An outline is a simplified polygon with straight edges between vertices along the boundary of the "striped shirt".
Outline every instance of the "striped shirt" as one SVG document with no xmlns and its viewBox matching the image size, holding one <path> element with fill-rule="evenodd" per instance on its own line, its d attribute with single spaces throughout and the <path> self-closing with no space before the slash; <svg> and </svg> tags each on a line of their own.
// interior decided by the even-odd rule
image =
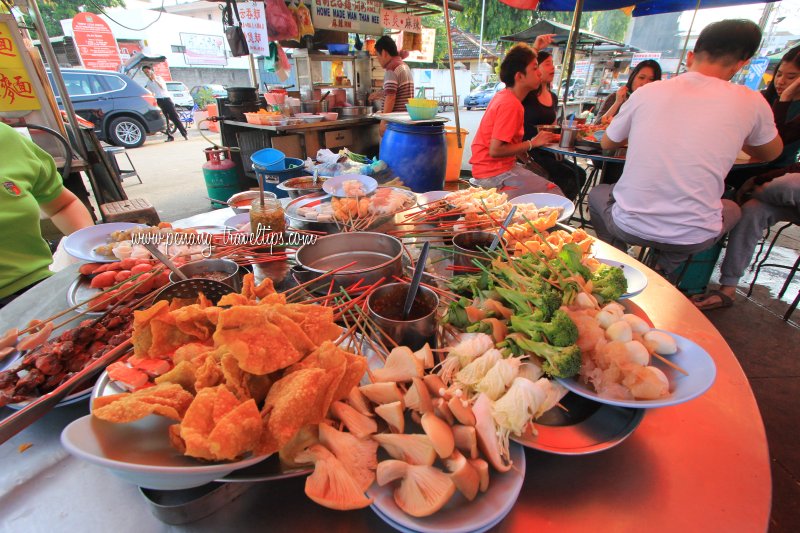
<svg viewBox="0 0 800 533">
<path fill-rule="evenodd" d="M 392 70 L 387 69 L 385 72 L 383 88 L 385 95 L 396 94 L 394 106 L 391 112 L 405 112 L 408 100 L 414 96 L 414 85 L 412 72 L 405 62 L 400 61 L 396 67 Z"/>
</svg>

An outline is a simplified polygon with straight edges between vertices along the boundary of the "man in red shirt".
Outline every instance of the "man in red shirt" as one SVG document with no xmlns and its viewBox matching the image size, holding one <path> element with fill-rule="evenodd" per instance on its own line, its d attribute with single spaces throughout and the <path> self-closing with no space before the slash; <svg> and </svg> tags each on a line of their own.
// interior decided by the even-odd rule
<svg viewBox="0 0 800 533">
<path fill-rule="evenodd" d="M 470 160 L 473 177 L 470 181 L 473 185 L 485 188 L 509 188 L 505 191 L 511 198 L 529 193 L 546 192 L 564 195 L 557 185 L 517 164 L 515 156 L 524 154 L 536 147 L 555 142 L 560 137 L 550 132 L 542 131 L 529 140 L 523 141 L 524 121 L 524 109 L 521 102 L 530 91 L 539 87 L 541 81 L 537 60 L 537 50 L 548 46 L 552 40 L 552 35 L 542 35 L 537 38 L 533 48 L 523 44 L 516 45 L 507 53 L 500 67 L 500 78 L 507 86 L 492 99 L 484 115 L 472 144 L 472 156 Z"/>
</svg>

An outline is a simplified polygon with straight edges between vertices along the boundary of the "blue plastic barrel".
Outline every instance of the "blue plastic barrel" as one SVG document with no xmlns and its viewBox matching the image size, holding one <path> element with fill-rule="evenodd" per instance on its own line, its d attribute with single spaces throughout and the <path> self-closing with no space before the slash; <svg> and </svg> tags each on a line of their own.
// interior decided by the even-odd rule
<svg viewBox="0 0 800 533">
<path fill-rule="evenodd" d="M 389 123 L 380 145 L 380 157 L 403 183 L 414 191 L 420 193 L 443 189 L 446 170 L 446 146 L 443 125 L 410 125 L 394 123 Z"/>
<path fill-rule="evenodd" d="M 267 169 L 253 162 L 253 168 L 261 185 L 265 191 L 274 193 L 279 198 L 284 198 L 288 197 L 288 192 L 278 189 L 277 185 L 282 182 L 291 178 L 298 177 L 305 175 L 311 175 L 305 170 L 303 160 L 296 158 L 286 158 L 281 161 L 272 165 L 274 169 Z M 279 165 L 281 169 L 275 169 Z"/>
</svg>

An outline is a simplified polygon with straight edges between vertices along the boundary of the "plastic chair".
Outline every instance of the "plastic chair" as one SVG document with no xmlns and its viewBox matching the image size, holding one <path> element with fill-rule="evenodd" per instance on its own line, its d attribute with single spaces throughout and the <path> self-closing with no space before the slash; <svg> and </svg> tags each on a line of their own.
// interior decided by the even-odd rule
<svg viewBox="0 0 800 533">
<path fill-rule="evenodd" d="M 769 230 L 763 241 L 754 261 L 755 266 L 755 273 L 748 290 L 747 296 L 750 297 L 762 268 L 765 267 L 770 267 L 790 270 L 778 294 L 779 299 L 783 297 L 788 289 L 795 275 L 800 269 L 800 255 L 792 266 L 773 263 L 767 263 L 770 255 L 778 239 L 781 235 L 783 231 L 796 224 L 793 222 L 787 222 L 778 229 L 772 239 L 763 258 L 759 262 L 759 257 L 763 249 L 764 244 L 769 236 Z M 798 294 L 784 315 L 783 319 L 787 322 L 800 302 L 800 290 Z"/>
<path fill-rule="evenodd" d="M 118 174 L 121 180 L 135 176 L 141 185 L 143 183 L 129 155 L 124 147 L 110 146 L 105 146 L 104 150 L 108 156 L 115 170 Z M 116 156 L 119 154 L 124 154 L 128 161 L 130 168 L 124 169 L 120 169 Z"/>
</svg>

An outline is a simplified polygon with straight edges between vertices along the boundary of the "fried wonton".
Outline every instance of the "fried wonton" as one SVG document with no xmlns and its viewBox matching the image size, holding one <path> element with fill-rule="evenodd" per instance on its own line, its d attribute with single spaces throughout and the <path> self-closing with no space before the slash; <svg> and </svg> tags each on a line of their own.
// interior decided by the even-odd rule
<svg viewBox="0 0 800 533">
<path fill-rule="evenodd" d="M 194 386 L 196 391 L 207 388 L 212 388 L 224 383 L 225 379 L 224 375 L 215 352 L 210 352 L 199 357 L 195 360 L 196 368 L 195 374 L 196 378 Z"/>
<path fill-rule="evenodd" d="M 210 339 L 215 329 L 215 325 L 209 320 L 205 309 L 198 304 L 193 304 L 170 312 L 171 317 L 174 319 L 176 327 L 183 333 L 197 338 L 197 340 L 204 341 Z"/>
<path fill-rule="evenodd" d="M 151 357 L 156 357 L 170 355 L 174 353 L 180 347 L 198 339 L 183 332 L 175 325 L 175 321 L 168 315 L 155 318 L 150 322 L 150 328 L 152 335 L 152 341 L 147 354 Z"/>
<path fill-rule="evenodd" d="M 286 314 L 294 321 L 299 324 L 301 328 L 305 333 L 317 346 L 328 340 L 336 340 L 341 334 L 342 328 L 334 323 L 333 314 L 333 309 L 325 306 L 302 304 L 289 304 L 283 307 Z"/>
<path fill-rule="evenodd" d="M 367 368 L 367 361 L 364 357 L 345 351 L 330 341 L 326 341 L 315 350 L 315 351 L 298 363 L 290 367 L 286 372 L 293 372 L 305 368 L 319 368 L 336 371 L 343 364 L 345 369 L 337 387 L 332 396 L 332 401 L 340 400 L 346 398 L 350 390 L 360 382 Z"/>
<path fill-rule="evenodd" d="M 172 357 L 173 363 L 178 364 L 183 361 L 192 361 L 202 355 L 215 350 L 213 346 L 207 344 L 196 342 L 191 342 L 176 349 Z"/>
<path fill-rule="evenodd" d="M 253 273 L 244 275 L 241 294 L 250 300 L 262 299 L 271 294 L 275 293 L 273 282 L 270 278 L 264 278 L 260 284 L 256 286 Z"/>
<path fill-rule="evenodd" d="M 162 375 L 155 378 L 155 384 L 170 383 L 178 384 L 191 394 L 195 394 L 196 370 L 195 365 L 187 360 L 184 360 L 176 364 L 172 370 Z"/>
<path fill-rule="evenodd" d="M 151 414 L 156 414 L 176 420 L 181 420 L 194 397 L 178 384 L 170 383 L 164 383 L 132 393 L 125 393 L 102 397 L 94 399 L 92 413 L 96 417 L 103 420 L 116 423 L 124 423 L 136 421 Z"/>
<path fill-rule="evenodd" d="M 218 306 L 222 307 L 227 306 L 253 306 L 256 302 L 249 299 L 245 296 L 241 294 L 235 293 L 230 293 L 223 296 L 218 302 Z"/>
<path fill-rule="evenodd" d="M 224 386 L 200 390 L 187 410 L 179 428 L 171 431 L 172 441 L 179 437 L 185 448 L 185 454 L 196 458 L 217 461 L 234 460 L 253 450 L 259 441 L 261 430 L 261 418 L 255 403 L 252 399 L 241 402 Z"/>
<path fill-rule="evenodd" d="M 165 301 L 159 301 L 149 308 L 141 311 L 134 311 L 134 315 L 132 339 L 134 347 L 134 353 L 138 356 L 146 356 L 151 348 L 152 342 L 152 332 L 150 327 L 150 323 L 155 317 L 167 315 L 168 311 L 169 303 Z"/>
</svg>

